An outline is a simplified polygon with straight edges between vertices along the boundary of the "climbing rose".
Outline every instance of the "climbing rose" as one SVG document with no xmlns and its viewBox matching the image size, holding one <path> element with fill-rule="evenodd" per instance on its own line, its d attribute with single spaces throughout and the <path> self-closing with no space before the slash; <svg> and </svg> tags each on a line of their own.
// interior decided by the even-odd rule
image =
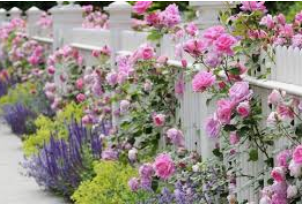
<svg viewBox="0 0 305 205">
<path fill-rule="evenodd" d="M 302 172 L 302 164 L 298 164 L 295 162 L 293 161 L 295 160 L 291 160 L 288 168 L 290 172 L 290 176 L 298 177 L 301 176 Z"/>
<path fill-rule="evenodd" d="M 236 82 L 229 90 L 229 97 L 237 103 L 241 102 L 242 101 L 250 98 L 252 94 L 252 91 L 249 90 L 249 83 L 247 82 Z"/>
<path fill-rule="evenodd" d="M 133 11 L 138 14 L 140 15 L 145 13 L 148 8 L 150 7 L 153 2 L 151 1 L 137 1 L 133 7 Z"/>
<path fill-rule="evenodd" d="M 162 25 L 164 25 L 170 28 L 180 23 L 181 19 L 180 15 L 179 14 L 179 10 L 177 5 L 175 4 L 170 4 L 170 5 L 166 7 L 166 9 L 162 12 L 160 14 L 161 21 Z"/>
<path fill-rule="evenodd" d="M 296 164 L 302 164 L 302 145 L 298 145 L 295 149 L 293 153 L 293 159 Z"/>
<path fill-rule="evenodd" d="M 75 84 L 77 89 L 80 90 L 84 89 L 83 88 L 84 83 L 82 78 L 79 78 L 76 82 Z"/>
<path fill-rule="evenodd" d="M 154 168 L 156 172 L 156 175 L 162 179 L 166 180 L 167 179 L 175 172 L 175 165 L 171 158 L 168 154 L 161 154 L 157 156 L 154 163 Z"/>
<path fill-rule="evenodd" d="M 292 46 L 294 47 L 298 47 L 302 48 L 302 34 L 297 34 L 293 36 L 292 41 Z"/>
<path fill-rule="evenodd" d="M 207 136 L 211 138 L 215 138 L 219 136 L 221 127 L 220 121 L 214 118 L 215 117 L 210 117 L 207 121 L 205 125 L 205 129 Z"/>
<path fill-rule="evenodd" d="M 277 105 L 281 102 L 282 97 L 279 91 L 278 90 L 274 90 L 269 94 L 268 99 L 268 104 Z"/>
<path fill-rule="evenodd" d="M 187 25 L 185 29 L 188 34 L 192 36 L 196 36 L 198 34 L 199 30 L 195 23 L 192 22 L 188 24 Z"/>
<path fill-rule="evenodd" d="M 297 195 L 298 191 L 297 187 L 294 185 L 289 185 L 287 189 L 287 197 L 288 199 L 293 198 Z"/>
<path fill-rule="evenodd" d="M 262 1 L 243 1 L 241 6 L 240 9 L 244 11 L 261 11 L 265 12 L 267 11 L 265 6 L 264 3 L 266 2 Z"/>
<path fill-rule="evenodd" d="M 198 39 L 191 39 L 189 40 L 185 43 L 183 47 L 184 51 L 190 54 L 191 56 L 196 57 L 200 56 L 207 47 L 206 43 L 202 40 Z"/>
<path fill-rule="evenodd" d="M 277 107 L 277 112 L 281 119 L 285 120 L 289 119 L 293 119 L 294 117 L 294 113 L 292 108 L 288 106 L 282 104 Z"/>
<path fill-rule="evenodd" d="M 302 23 L 302 11 L 298 13 L 295 15 L 295 23 L 300 24 Z"/>
<path fill-rule="evenodd" d="M 171 143 L 177 146 L 184 146 L 184 139 L 182 131 L 174 128 L 172 128 L 167 131 L 167 137 L 170 139 Z"/>
<path fill-rule="evenodd" d="M 285 179 L 285 172 L 282 167 L 274 167 L 271 173 L 271 175 L 274 180 L 278 182 L 283 182 Z"/>
<path fill-rule="evenodd" d="M 135 58 L 136 60 L 140 59 L 145 60 L 149 60 L 155 56 L 154 48 L 151 46 L 147 44 L 143 44 L 145 45 L 141 45 L 139 49 L 136 51 L 135 56 L 136 56 Z"/>
<path fill-rule="evenodd" d="M 106 80 L 108 84 L 113 86 L 118 83 L 118 75 L 115 73 L 108 73 L 106 77 Z"/>
<path fill-rule="evenodd" d="M 203 37 L 212 41 L 216 40 L 217 38 L 225 32 L 225 28 L 223 26 L 217 25 L 218 26 L 214 26 L 210 27 L 204 31 L 203 36 Z"/>
<path fill-rule="evenodd" d="M 226 124 L 230 123 L 232 111 L 234 104 L 231 100 L 223 99 L 221 99 L 217 101 L 217 112 L 216 110 L 217 117 L 222 123 Z"/>
<path fill-rule="evenodd" d="M 275 24 L 271 15 L 269 14 L 265 16 L 261 19 L 260 24 L 261 25 L 265 25 L 268 29 L 272 29 L 273 28 Z"/>
<path fill-rule="evenodd" d="M 130 189 L 134 192 L 138 190 L 140 187 L 139 179 L 138 179 L 134 177 L 132 178 L 128 181 L 128 185 Z"/>
<path fill-rule="evenodd" d="M 86 96 L 83 94 L 81 93 L 77 95 L 76 98 L 79 103 L 82 102 L 86 99 Z"/>
<path fill-rule="evenodd" d="M 231 132 L 229 138 L 230 144 L 233 145 L 237 144 L 239 142 L 240 138 L 237 134 L 237 132 L 235 131 L 233 132 Z"/>
<path fill-rule="evenodd" d="M 243 101 L 245 102 L 241 102 L 237 107 L 236 110 L 239 115 L 244 118 L 248 117 L 250 113 L 251 108 L 250 105 L 249 101 Z"/>
<path fill-rule="evenodd" d="M 237 41 L 234 37 L 228 34 L 222 34 L 220 37 L 219 36 L 215 42 L 215 48 L 218 53 L 224 54 L 233 55 L 234 53 L 232 49 L 232 47 Z"/>
<path fill-rule="evenodd" d="M 287 162 L 290 156 L 290 152 L 289 150 L 285 150 L 281 152 L 277 155 L 276 159 L 277 163 L 277 166 L 287 167 L 288 169 L 288 162 Z"/>
<path fill-rule="evenodd" d="M 165 115 L 163 114 L 153 114 L 153 120 L 154 124 L 156 127 L 160 127 L 164 125 L 165 119 Z"/>
<path fill-rule="evenodd" d="M 205 71 L 201 71 L 195 75 L 192 81 L 192 86 L 194 91 L 197 92 L 202 92 L 206 90 L 206 89 L 210 87 L 214 84 L 216 80 L 216 76 L 211 72 Z"/>
</svg>

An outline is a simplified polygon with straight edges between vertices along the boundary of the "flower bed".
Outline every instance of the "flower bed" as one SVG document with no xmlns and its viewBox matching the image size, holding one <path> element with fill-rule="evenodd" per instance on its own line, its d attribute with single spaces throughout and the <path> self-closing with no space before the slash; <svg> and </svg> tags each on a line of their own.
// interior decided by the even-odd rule
<svg viewBox="0 0 305 205">
<path fill-rule="evenodd" d="M 91 53 L 99 62 L 99 66 L 83 68 L 83 59 L 79 51 L 67 45 L 57 50 L 44 61 L 45 51 L 39 43 L 28 38 L 24 33 L 24 21 L 15 18 L 7 26 L 0 29 L 2 50 L 6 55 L 6 70 L 1 71 L 0 80 L 0 101 L 3 116 L 14 132 L 22 137 L 25 160 L 22 164 L 26 169 L 29 176 L 34 178 L 40 186 L 77 203 L 243 203 L 251 201 L 237 199 L 240 189 L 247 189 L 251 186 L 257 186 L 261 203 L 294 203 L 301 202 L 302 176 L 302 141 L 301 99 L 287 94 L 283 91 L 273 90 L 265 103 L 273 110 L 267 118 L 263 114 L 261 100 L 249 83 L 244 80 L 245 74 L 252 74 L 260 69 L 259 53 L 263 50 L 271 56 L 273 52 L 269 45 L 289 45 L 301 48 L 301 13 L 297 14 L 292 23 L 287 23 L 283 15 L 273 16 L 268 14 L 263 2 L 243 2 L 238 13 L 233 15 L 229 12 L 223 12 L 220 18 L 222 25 L 214 26 L 206 29 L 201 33 L 195 23 L 182 24 L 178 7 L 173 3 L 162 11 L 149 11 L 153 2 L 136 2 L 133 8 L 135 13 L 144 20 L 145 24 L 141 24 L 141 28 L 149 31 L 148 41 L 158 41 L 164 34 L 169 34 L 176 43 L 176 55 L 181 63 L 180 67 L 170 65 L 168 57 L 164 55 L 158 55 L 152 42 L 141 45 L 132 53 L 117 56 L 116 61 L 117 70 L 111 69 L 110 63 L 111 49 L 107 45 Z M 193 92 L 211 94 L 211 101 L 216 101 L 216 110 L 203 124 L 207 136 L 218 143 L 214 144 L 213 157 L 203 160 L 196 151 L 187 150 L 185 146 L 186 135 L 177 116 L 176 111 L 179 100 L 184 93 L 185 85 L 190 80 Z M 262 155 L 265 163 L 262 173 L 257 176 L 249 176 L 240 169 L 239 155 L 247 153 L 249 163 L 255 163 Z M 108 18 L 98 11 L 93 11 L 92 7 L 86 6 L 83 11 L 86 18 L 85 27 L 107 28 Z M 274 154 L 269 151 L 277 139 L 285 138 L 290 143 Z M 50 25 L 51 20 L 43 15 L 39 22 L 41 26 Z M 243 177 L 249 180 L 243 187 L 236 187 L 236 181 Z M 267 72 L 255 77 L 266 78 L 270 72 L 267 68 Z M 242 146 L 247 146 L 246 151 L 239 151 Z M 193 67 L 186 59 L 193 59 Z"/>
</svg>

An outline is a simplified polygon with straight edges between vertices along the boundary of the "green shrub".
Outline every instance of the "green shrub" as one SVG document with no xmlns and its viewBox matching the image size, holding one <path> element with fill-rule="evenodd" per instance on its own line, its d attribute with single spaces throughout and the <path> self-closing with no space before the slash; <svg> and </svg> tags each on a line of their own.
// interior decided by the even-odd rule
<svg viewBox="0 0 305 205">
<path fill-rule="evenodd" d="M 135 193 L 130 190 L 128 186 L 128 182 L 130 178 L 137 175 L 137 170 L 129 165 L 126 165 L 117 161 L 100 161 L 95 166 L 96 177 L 90 181 L 86 181 L 82 183 L 73 195 L 72 200 L 79 204 L 114 204 L 137 203 L 142 200 L 146 198 L 147 194 L 141 193 Z"/>
<path fill-rule="evenodd" d="M 61 111 L 57 113 L 56 117 L 53 120 L 41 114 L 35 121 L 35 125 L 37 129 L 35 133 L 30 135 L 24 136 L 25 140 L 23 144 L 23 149 L 26 156 L 29 156 L 38 152 L 45 142 L 49 142 L 51 134 L 57 132 L 59 138 L 68 138 L 68 131 L 66 126 L 68 122 L 70 122 L 72 118 L 77 119 L 75 120 L 80 121 L 83 114 L 82 106 L 74 103 L 70 103 Z"/>
</svg>

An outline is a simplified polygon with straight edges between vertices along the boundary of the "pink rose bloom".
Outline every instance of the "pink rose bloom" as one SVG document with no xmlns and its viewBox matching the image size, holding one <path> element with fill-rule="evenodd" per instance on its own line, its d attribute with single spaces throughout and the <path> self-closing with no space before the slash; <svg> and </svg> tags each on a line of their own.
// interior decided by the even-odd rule
<svg viewBox="0 0 305 205">
<path fill-rule="evenodd" d="M 243 82 L 243 81 L 241 82 L 236 82 L 229 90 L 229 97 L 237 103 L 238 103 L 245 100 L 249 100 L 251 98 L 252 94 L 252 90 L 249 89 L 249 83 L 247 82 Z"/>
<path fill-rule="evenodd" d="M 271 104 L 276 106 L 281 102 L 282 98 L 282 97 L 279 91 L 274 89 L 269 95 L 268 98 L 268 104 Z"/>
<path fill-rule="evenodd" d="M 215 84 L 216 78 L 216 76 L 211 72 L 205 71 L 201 71 L 195 75 L 192 81 L 192 83 L 193 91 L 198 92 L 202 92 L 204 91 Z"/>
<path fill-rule="evenodd" d="M 165 115 L 163 114 L 153 114 L 153 121 L 155 126 L 158 127 L 162 127 L 164 125 L 165 121 Z"/>
<path fill-rule="evenodd" d="M 169 58 L 167 56 L 163 55 L 162 55 L 158 57 L 156 61 L 158 62 L 156 63 L 162 64 L 166 64 L 168 62 Z"/>
<path fill-rule="evenodd" d="M 283 168 L 281 167 L 274 167 L 271 173 L 272 178 L 277 182 L 283 182 L 285 179 L 285 172 Z"/>
<path fill-rule="evenodd" d="M 145 179 L 152 179 L 153 176 L 155 172 L 153 166 L 151 164 L 147 163 L 145 164 L 143 164 L 139 169 L 139 174 L 142 179 L 144 178 Z"/>
<path fill-rule="evenodd" d="M 153 2 L 151 1 L 138 1 L 134 4 L 133 9 L 133 11 L 138 14 L 140 15 L 145 13 L 148 8 L 150 7 Z"/>
<path fill-rule="evenodd" d="M 175 170 L 175 165 L 173 161 L 169 155 L 167 154 L 161 154 L 157 156 L 154 163 L 154 168 L 156 172 L 156 175 L 162 179 L 165 180 L 172 176 L 174 174 Z"/>
<path fill-rule="evenodd" d="M 209 28 L 204 31 L 203 36 L 204 38 L 209 39 L 213 41 L 215 40 L 221 35 L 225 33 L 225 28 L 223 26 L 217 25 L 218 26 L 213 26 Z"/>
<path fill-rule="evenodd" d="M 237 40 L 232 36 L 228 34 L 223 34 L 219 37 L 218 37 L 214 44 L 217 52 L 229 55 L 233 55 L 234 53 L 232 49 L 232 45 L 233 47 L 235 43 L 236 45 Z"/>
<path fill-rule="evenodd" d="M 138 179 L 134 177 L 132 178 L 128 181 L 128 185 L 130 189 L 134 192 L 138 190 L 140 187 L 139 179 Z"/>
<path fill-rule="evenodd" d="M 244 118 L 248 117 L 251 111 L 251 109 L 249 101 L 243 101 L 245 102 L 241 102 L 237 107 L 236 110 L 239 115 L 243 118 Z"/>
<path fill-rule="evenodd" d="M 244 11 L 260 11 L 265 12 L 267 11 L 265 6 L 264 3 L 266 2 L 262 1 L 243 1 L 241 6 L 240 9 Z"/>
<path fill-rule="evenodd" d="M 294 33 L 293 27 L 292 24 L 285 24 L 285 25 L 280 27 L 280 34 L 278 34 L 282 37 L 290 38 L 293 37 Z"/>
<path fill-rule="evenodd" d="M 297 34 L 293 36 L 292 39 L 292 45 L 293 47 L 297 47 L 302 48 L 302 34 Z"/>
<path fill-rule="evenodd" d="M 86 99 L 86 96 L 83 94 L 81 93 L 76 96 L 77 102 L 81 103 L 82 102 Z"/>
<path fill-rule="evenodd" d="M 289 185 L 287 189 L 287 198 L 289 199 L 293 198 L 297 195 L 298 191 L 298 190 L 297 186 L 293 185 Z"/>
<path fill-rule="evenodd" d="M 293 153 L 293 159 L 296 164 L 302 164 L 302 145 L 298 145 L 295 149 Z"/>
<path fill-rule="evenodd" d="M 261 25 L 265 25 L 268 29 L 272 29 L 273 28 L 275 24 L 271 15 L 269 14 L 265 16 L 261 19 L 260 24 Z"/>
<path fill-rule="evenodd" d="M 170 139 L 171 143 L 177 146 L 183 147 L 184 145 L 184 137 L 182 131 L 174 128 L 172 128 L 167 131 L 167 137 Z"/>
<path fill-rule="evenodd" d="M 234 103 L 230 100 L 225 99 L 221 99 L 217 101 L 217 108 L 216 112 L 218 120 L 222 123 L 227 124 L 229 124 L 231 119 L 232 110 L 234 106 Z"/>
<path fill-rule="evenodd" d="M 220 133 L 221 125 L 220 121 L 214 118 L 215 117 L 211 117 L 207 119 L 205 126 L 205 131 L 208 137 L 213 138 L 214 138 L 218 137 Z"/>
<path fill-rule="evenodd" d="M 302 11 L 298 13 L 295 15 L 295 23 L 297 24 L 301 24 L 302 22 Z"/>
<path fill-rule="evenodd" d="M 202 54 L 207 47 L 207 45 L 203 40 L 197 39 L 191 39 L 189 40 L 185 43 L 183 47 L 184 51 L 188 53 L 192 56 L 194 57 L 198 57 L 198 56 L 202 55 Z"/>
<path fill-rule="evenodd" d="M 229 140 L 231 145 L 234 145 L 238 143 L 240 139 L 240 137 L 238 136 L 236 131 L 232 132 L 230 132 Z"/>
<path fill-rule="evenodd" d="M 52 75 L 55 74 L 55 67 L 51 66 L 50 66 L 47 68 L 48 74 Z"/>
<path fill-rule="evenodd" d="M 288 167 L 290 176 L 296 177 L 296 178 L 301 176 L 302 174 L 302 164 L 298 164 L 295 162 L 293 161 L 295 160 L 291 160 L 289 165 Z"/>
<path fill-rule="evenodd" d="M 277 107 L 277 112 L 281 119 L 286 120 L 295 118 L 294 117 L 294 113 L 291 107 L 281 104 Z"/>
<path fill-rule="evenodd" d="M 186 33 L 187 33 L 192 36 L 194 37 L 194 36 L 198 35 L 199 31 L 199 30 L 196 24 L 192 22 L 188 24 L 187 24 L 185 28 Z"/>
<path fill-rule="evenodd" d="M 275 18 L 274 18 L 276 22 L 282 25 L 285 25 L 286 24 L 286 20 L 285 15 L 284 16 L 281 12 L 279 15 L 275 16 Z"/>
<path fill-rule="evenodd" d="M 146 16 L 145 19 L 148 24 L 156 27 L 160 25 L 161 19 L 160 13 L 158 12 L 153 12 L 155 13 L 151 13 Z"/>
<path fill-rule="evenodd" d="M 260 199 L 259 204 L 272 204 L 272 202 L 271 198 L 267 196 L 264 196 Z"/>
<path fill-rule="evenodd" d="M 135 55 L 137 56 L 136 59 L 148 60 L 152 59 L 155 55 L 154 48 L 151 46 L 147 44 L 143 44 L 145 45 L 141 45 L 139 49 L 137 50 Z"/>
<path fill-rule="evenodd" d="M 284 196 L 280 194 L 276 194 L 278 193 L 272 195 L 272 204 L 287 204 L 287 200 L 286 196 Z"/>
<path fill-rule="evenodd" d="M 178 6 L 175 4 L 170 4 L 170 5 L 166 7 L 166 9 L 162 12 L 160 13 L 161 23 L 161 24 L 171 28 L 172 27 L 180 23 L 181 22 L 181 18 L 179 12 Z"/>
<path fill-rule="evenodd" d="M 82 117 L 82 122 L 84 125 L 88 125 L 93 123 L 93 117 L 90 115 L 86 115 Z"/>
<path fill-rule="evenodd" d="M 77 89 L 80 90 L 82 90 L 84 85 L 83 79 L 81 78 L 79 78 L 76 82 L 75 84 Z"/>
<path fill-rule="evenodd" d="M 289 150 L 285 150 L 281 152 L 277 155 L 276 159 L 277 163 L 277 166 L 285 167 L 288 168 L 288 159 L 289 159 L 291 154 Z"/>
</svg>

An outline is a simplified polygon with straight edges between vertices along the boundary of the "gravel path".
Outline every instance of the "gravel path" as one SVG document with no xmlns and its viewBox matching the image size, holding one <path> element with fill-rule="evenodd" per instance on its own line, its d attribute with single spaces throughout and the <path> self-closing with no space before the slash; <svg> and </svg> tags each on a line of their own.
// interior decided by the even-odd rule
<svg viewBox="0 0 305 205">
<path fill-rule="evenodd" d="M 0 204 L 10 204 L 14 203 L 21 204 L 57 204 L 66 203 L 63 199 L 55 196 L 48 192 L 44 191 L 36 184 L 35 180 L 24 176 L 21 174 L 23 170 L 19 163 L 22 161 L 23 157 L 21 146 L 22 144 L 20 139 L 13 134 L 11 132 L 8 126 L 2 123 L 2 120 L 0 123 Z"/>
</svg>

